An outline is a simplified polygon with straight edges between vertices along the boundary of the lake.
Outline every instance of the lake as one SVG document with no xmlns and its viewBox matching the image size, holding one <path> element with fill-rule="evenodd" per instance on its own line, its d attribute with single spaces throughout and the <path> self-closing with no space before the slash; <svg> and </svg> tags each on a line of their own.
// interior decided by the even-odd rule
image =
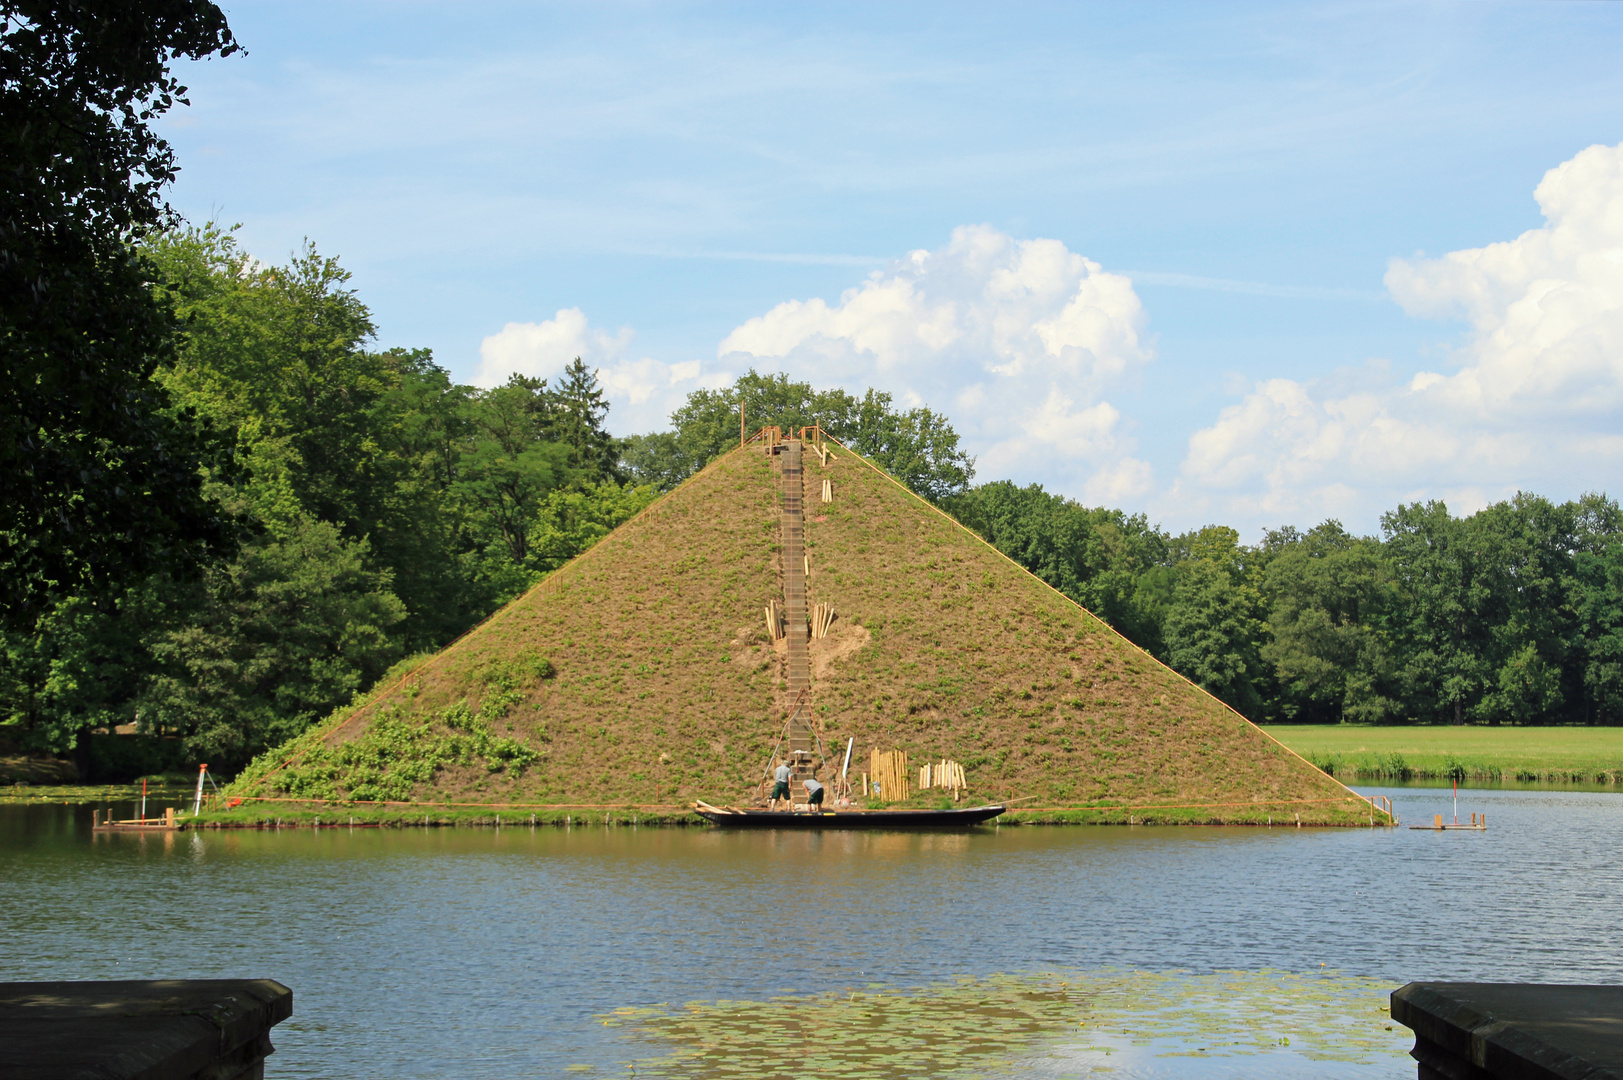
<svg viewBox="0 0 1623 1080">
<path fill-rule="evenodd" d="M 91 836 L 89 806 L 0 806 L 0 972 L 5 980 L 271 977 L 294 988 L 295 1015 L 276 1029 L 270 1077 L 939 1076 L 958 1065 L 967 1075 L 1165 1077 L 1413 1077 L 1409 1033 L 1378 1014 L 1387 991 L 1413 979 L 1623 982 L 1622 796 L 1601 792 L 1462 790 L 1460 812 L 1487 811 L 1487 833 L 1272 828 L 1020 827 L 963 834 L 728 834 L 706 828 L 343 830 Z M 1405 825 L 1452 813 L 1448 791 L 1358 787 L 1393 797 Z"/>
</svg>

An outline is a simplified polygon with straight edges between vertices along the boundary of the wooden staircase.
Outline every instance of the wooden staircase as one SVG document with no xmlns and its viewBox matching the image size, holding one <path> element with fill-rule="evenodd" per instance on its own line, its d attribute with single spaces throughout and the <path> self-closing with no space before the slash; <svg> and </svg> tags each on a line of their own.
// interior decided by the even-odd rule
<svg viewBox="0 0 1623 1080">
<path fill-rule="evenodd" d="M 788 725 L 790 758 L 797 780 L 809 774 L 816 759 L 816 742 L 812 728 L 811 671 L 809 652 L 809 617 L 807 597 L 804 501 L 803 442 L 789 437 L 779 444 L 775 455 L 779 476 L 780 522 L 780 549 L 786 628 L 788 700 L 793 703 Z"/>
</svg>

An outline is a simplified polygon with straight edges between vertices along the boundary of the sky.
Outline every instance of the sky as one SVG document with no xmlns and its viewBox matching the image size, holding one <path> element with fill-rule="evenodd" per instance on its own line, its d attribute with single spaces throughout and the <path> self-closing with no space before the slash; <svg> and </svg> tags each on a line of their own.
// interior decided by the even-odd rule
<svg viewBox="0 0 1623 1080">
<path fill-rule="evenodd" d="M 1005 479 L 1140 514 L 1174 532 L 1220 522 L 1255 540 L 1265 528 L 1335 519 L 1363 534 L 1399 503 L 1440 498 L 1460 514 L 1528 490 L 1559 501 L 1623 486 L 1623 6 L 1618 4 L 529 4 L 279 1 L 222 4 L 246 55 L 179 65 L 192 102 L 161 122 L 183 166 L 169 202 L 190 220 L 240 225 L 239 241 L 261 260 L 283 262 L 307 240 L 341 261 L 378 325 L 377 347 L 427 347 L 457 381 L 490 386 L 516 372 L 550 377 L 578 354 L 600 372 L 617 435 L 660 430 L 689 393 L 755 369 L 859 393 L 869 386 L 946 414 L 977 461 L 977 481 Z"/>
</svg>

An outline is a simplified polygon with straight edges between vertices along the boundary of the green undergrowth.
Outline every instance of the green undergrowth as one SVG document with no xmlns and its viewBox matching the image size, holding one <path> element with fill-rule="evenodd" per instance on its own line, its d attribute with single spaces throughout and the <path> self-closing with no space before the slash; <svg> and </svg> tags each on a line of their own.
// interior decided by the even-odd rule
<svg viewBox="0 0 1623 1080">
<path fill-rule="evenodd" d="M 552 665 L 545 659 L 524 653 L 512 661 L 487 664 L 476 683 L 481 699 L 475 711 L 465 698 L 426 715 L 410 711 L 411 692 L 408 688 L 405 704 L 395 703 L 379 711 L 352 738 L 333 745 L 330 741 L 338 724 L 329 724 L 255 761 L 227 790 L 227 796 L 264 789 L 293 797 L 330 801 L 408 801 L 422 788 L 433 783 L 447 767 L 461 766 L 489 773 L 520 775 L 543 755 L 519 739 L 497 733 L 495 728 L 525 697 L 523 686 L 552 677 Z"/>
<path fill-rule="evenodd" d="M 1388 1018 L 1390 982 L 1331 973 L 1302 974 L 1267 970 L 1208 974 L 1074 971 L 977 977 L 907 990 L 874 983 L 831 993 L 623 1008 L 597 1018 L 601 1024 L 626 1028 L 628 1058 L 621 1073 L 574 1065 L 572 1073 L 700 1080 L 796 1080 L 808 1076 L 837 1080 L 918 1076 L 966 1078 L 1044 1073 L 1069 1065 L 1067 1076 L 1107 1069 L 1131 1055 L 1176 1059 L 1247 1058 L 1269 1073 L 1303 1061 L 1407 1066 L 1408 1032 Z"/>
<path fill-rule="evenodd" d="M 1539 784 L 1599 784 L 1613 786 L 1623 784 L 1623 765 L 1607 767 L 1547 768 L 1470 759 L 1450 754 L 1438 760 L 1411 760 L 1401 753 L 1392 752 L 1385 754 L 1348 755 L 1337 753 L 1306 755 L 1312 763 L 1327 774 L 1345 781 L 1370 780 L 1415 780 L 1511 782 Z"/>
</svg>

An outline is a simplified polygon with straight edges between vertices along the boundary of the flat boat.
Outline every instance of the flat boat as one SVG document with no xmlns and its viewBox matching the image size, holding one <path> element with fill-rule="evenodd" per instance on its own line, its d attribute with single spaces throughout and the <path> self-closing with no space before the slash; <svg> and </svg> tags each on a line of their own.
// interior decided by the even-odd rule
<svg viewBox="0 0 1623 1080">
<path fill-rule="evenodd" d="M 913 830 L 966 828 L 991 820 L 1008 809 L 1002 804 L 943 810 L 915 809 L 880 810 L 826 809 L 815 811 L 795 811 L 713 806 L 703 802 L 696 802 L 694 811 L 708 821 L 725 828 L 838 830 Z"/>
</svg>

